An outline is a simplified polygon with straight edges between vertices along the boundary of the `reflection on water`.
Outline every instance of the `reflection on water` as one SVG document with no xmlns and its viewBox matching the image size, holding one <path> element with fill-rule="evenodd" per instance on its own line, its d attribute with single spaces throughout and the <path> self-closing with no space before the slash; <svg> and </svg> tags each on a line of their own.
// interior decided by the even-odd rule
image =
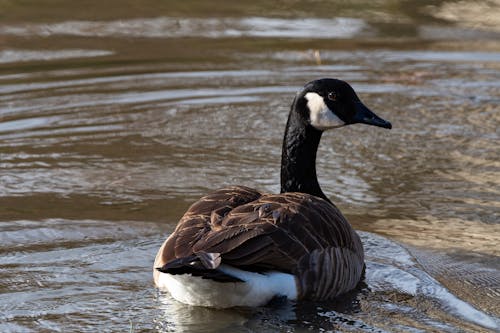
<svg viewBox="0 0 500 333">
<path fill-rule="evenodd" d="M 46 61 L 49 60 L 53 60 L 73 58 L 92 57 L 107 56 L 114 53 L 110 51 L 98 50 L 83 50 L 73 49 L 71 50 L 43 51 L 21 50 L 8 50 L 0 51 L 0 63 L 22 62 L 26 62 L 40 60 Z"/>
<path fill-rule="evenodd" d="M 0 23 L 0 318 L 0 331 L 115 331 L 137 331 L 234 332 L 273 331 L 421 331 L 469 332 L 498 330 L 500 213 L 498 199 L 500 193 L 498 140 L 500 88 L 500 47 L 497 29 L 487 21 L 474 25 L 469 16 L 452 26 L 462 2 L 443 2 L 431 7 L 413 1 L 397 8 L 387 2 L 319 3 L 314 8 L 297 4 L 256 6 L 243 2 L 233 7 L 164 5 L 151 0 L 157 6 L 123 7 L 112 17 L 105 4 L 96 4 L 96 13 L 60 7 L 42 11 L 39 5 L 0 4 L 5 19 Z M 279 161 L 284 124 L 293 96 L 305 82 L 328 75 L 349 81 L 367 105 L 395 125 L 391 132 L 352 126 L 325 134 L 318 155 L 318 173 L 324 190 L 362 233 L 367 253 L 367 278 L 360 290 L 330 303 L 290 303 L 281 299 L 264 308 L 220 311 L 184 306 L 153 289 L 150 270 L 156 250 L 190 203 L 208 191 L 228 184 L 243 184 L 271 192 L 279 191 Z M 494 1 L 476 2 L 494 12 Z"/>
<path fill-rule="evenodd" d="M 120 37 L 161 38 L 203 37 L 210 38 L 233 37 L 270 37 L 309 38 L 313 35 L 317 38 L 353 38 L 365 28 L 363 20 L 350 18 L 319 19 L 315 18 L 291 19 L 282 19 L 261 17 L 231 18 L 216 19 L 182 18 L 160 17 L 161 18 L 124 20 L 106 22 L 84 21 L 72 21 L 50 24 L 11 26 L 0 26 L 0 34 L 22 36 L 37 36 L 68 35 L 92 37 Z"/>
<path fill-rule="evenodd" d="M 488 1 L 484 2 L 480 1 L 469 3 L 461 1 L 455 2 L 453 1 L 445 2 L 438 7 L 434 6 L 428 8 L 430 14 L 438 18 L 444 19 L 466 27 L 471 27 L 476 29 L 480 28 L 490 30 L 500 31 L 500 2 L 497 0 L 493 1 Z"/>
</svg>

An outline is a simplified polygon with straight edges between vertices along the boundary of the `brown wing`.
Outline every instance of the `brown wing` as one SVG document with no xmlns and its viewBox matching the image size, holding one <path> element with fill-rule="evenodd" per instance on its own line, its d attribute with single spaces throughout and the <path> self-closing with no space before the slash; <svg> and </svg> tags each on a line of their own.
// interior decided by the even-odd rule
<svg viewBox="0 0 500 333">
<path fill-rule="evenodd" d="M 155 267 L 159 267 L 172 260 L 178 258 L 186 257 L 194 253 L 194 246 L 205 238 L 210 231 L 220 229 L 220 220 L 232 210 L 237 207 L 257 199 L 263 194 L 251 188 L 240 186 L 236 186 L 217 190 L 203 197 L 192 205 L 189 208 L 180 220 L 174 231 L 165 242 L 159 252 L 155 262 Z"/>
<path fill-rule="evenodd" d="M 321 299 L 329 298 L 353 288 L 360 279 L 363 262 L 363 249 L 358 236 L 337 208 L 325 200 L 303 193 L 263 194 L 250 188 L 238 186 L 220 190 L 204 197 L 190 207 L 179 223 L 176 229 L 163 245 L 154 266 L 159 267 L 173 260 L 202 253 L 220 253 L 220 262 L 245 269 L 258 271 L 271 269 L 297 274 L 300 284 L 302 297 Z M 358 268 L 344 268 L 352 264 Z M 343 283 L 336 284 L 332 287 L 336 280 Z M 328 282 L 320 282 L 325 278 Z"/>
</svg>

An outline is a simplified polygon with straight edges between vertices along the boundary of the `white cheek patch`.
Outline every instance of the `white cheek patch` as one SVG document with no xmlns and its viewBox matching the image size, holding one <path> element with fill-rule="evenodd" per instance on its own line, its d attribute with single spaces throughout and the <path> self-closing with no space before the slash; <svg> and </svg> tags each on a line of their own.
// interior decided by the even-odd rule
<svg viewBox="0 0 500 333">
<path fill-rule="evenodd" d="M 309 92 L 304 95 L 307 101 L 307 105 L 310 111 L 310 122 L 312 126 L 319 130 L 325 130 L 340 127 L 346 124 L 338 117 L 328 107 L 325 103 L 323 99 L 319 94 L 313 92 Z"/>
</svg>

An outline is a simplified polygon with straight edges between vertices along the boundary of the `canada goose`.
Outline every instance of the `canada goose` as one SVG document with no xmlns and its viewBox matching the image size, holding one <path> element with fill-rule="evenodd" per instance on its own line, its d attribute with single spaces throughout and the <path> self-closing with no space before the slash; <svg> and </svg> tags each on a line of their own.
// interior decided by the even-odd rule
<svg viewBox="0 0 500 333">
<path fill-rule="evenodd" d="M 292 299 L 328 300 L 355 288 L 362 276 L 364 268 L 364 256 L 362 244 L 359 237 L 339 210 L 325 195 L 318 184 L 315 165 L 316 154 L 322 133 L 326 130 L 356 123 L 362 123 L 390 129 L 391 124 L 377 116 L 362 103 L 350 85 L 344 81 L 326 78 L 310 82 L 296 95 L 289 114 L 284 137 L 281 165 L 281 194 L 265 194 L 245 186 L 237 186 L 220 189 L 203 197 L 189 208 L 179 222 L 175 230 L 161 246 L 154 262 L 154 283 L 161 289 L 168 290 L 175 299 L 186 304 L 222 308 L 237 306 L 263 306 L 275 296 L 285 296 Z"/>
</svg>

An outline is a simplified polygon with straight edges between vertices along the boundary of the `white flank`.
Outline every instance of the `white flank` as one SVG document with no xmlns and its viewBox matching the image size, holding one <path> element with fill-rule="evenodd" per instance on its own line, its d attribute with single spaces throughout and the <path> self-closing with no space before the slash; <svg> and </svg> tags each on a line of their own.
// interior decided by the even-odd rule
<svg viewBox="0 0 500 333">
<path fill-rule="evenodd" d="M 340 127 L 345 125 L 345 123 L 330 110 L 324 101 L 323 97 L 316 93 L 312 92 L 305 93 L 305 98 L 308 100 L 307 105 L 310 111 L 310 121 L 312 126 L 319 130 L 325 130 Z"/>
<path fill-rule="evenodd" d="M 222 265 L 218 268 L 224 272 L 240 279 L 245 282 L 218 282 L 211 280 L 193 276 L 189 274 L 175 275 L 161 273 L 157 282 L 159 288 L 170 292 L 175 299 L 186 304 L 219 308 L 225 308 L 237 306 L 247 306 L 252 307 L 264 305 L 270 301 L 274 296 L 285 296 L 292 300 L 297 299 L 297 289 L 294 275 L 278 272 L 268 272 L 263 274 L 245 271 L 226 265 Z"/>
</svg>

